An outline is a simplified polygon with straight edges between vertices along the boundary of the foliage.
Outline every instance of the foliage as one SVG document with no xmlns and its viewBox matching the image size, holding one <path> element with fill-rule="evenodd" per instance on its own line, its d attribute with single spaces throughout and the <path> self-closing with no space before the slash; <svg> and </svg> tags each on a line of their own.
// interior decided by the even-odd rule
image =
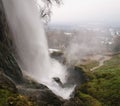
<svg viewBox="0 0 120 106">
<path fill-rule="evenodd" d="M 7 102 L 9 105 L 10 106 L 33 106 L 32 102 L 28 101 L 28 100 L 25 96 L 19 95 L 15 96 L 17 95 L 8 97 Z"/>
<path fill-rule="evenodd" d="M 13 94 L 10 92 L 10 91 L 2 89 L 0 89 L 0 106 L 8 106 L 7 103 L 7 98 Z"/>
<path fill-rule="evenodd" d="M 0 89 L 0 106 L 34 106 L 32 102 L 28 100 L 28 98 L 24 96 L 16 94 L 13 93 L 8 90 L 2 89 Z"/>
<path fill-rule="evenodd" d="M 88 82 L 82 85 L 79 89 L 79 91 L 83 92 L 95 98 L 101 102 L 103 106 L 119 106 L 120 104 L 120 77 L 119 78 L 120 74 L 120 55 L 115 55 L 117 56 L 112 56 L 114 57 L 110 60 L 106 62 L 105 63 L 104 65 L 97 69 L 95 71 L 92 75 L 92 79 Z"/>
<path fill-rule="evenodd" d="M 76 97 L 77 97 L 83 102 L 83 106 L 101 106 L 101 103 L 97 100 L 91 96 L 87 94 L 83 93 L 79 91 L 78 91 L 75 96 Z"/>
<path fill-rule="evenodd" d="M 48 23 L 49 22 L 52 11 L 51 12 L 52 6 L 54 3 L 55 3 L 59 5 L 62 3 L 62 0 L 40 0 L 42 1 L 44 5 L 43 6 L 39 4 L 38 5 L 40 9 L 40 17 L 44 18 L 43 19 L 43 22 L 46 23 Z"/>
</svg>

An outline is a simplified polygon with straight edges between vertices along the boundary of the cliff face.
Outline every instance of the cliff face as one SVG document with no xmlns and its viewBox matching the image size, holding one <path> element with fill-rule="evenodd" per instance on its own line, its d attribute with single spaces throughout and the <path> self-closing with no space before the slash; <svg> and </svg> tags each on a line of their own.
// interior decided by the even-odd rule
<svg viewBox="0 0 120 106">
<path fill-rule="evenodd" d="M 7 43 L 7 35 L 8 35 L 8 26 L 7 26 L 7 22 L 5 17 L 4 8 L 3 8 L 2 0 L 0 0 L 0 42 L 4 42 L 6 44 Z M 5 42 L 6 42 L 6 43 Z"/>
<path fill-rule="evenodd" d="M 12 44 L 10 37 L 10 32 L 7 21 L 5 15 L 4 8 L 2 2 L 2 0 L 0 0 L 0 67 L 6 75 L 12 79 L 15 83 L 21 83 L 23 81 L 22 74 L 22 73 L 14 57 L 14 55 L 12 50 L 12 46 L 11 42 Z"/>
</svg>

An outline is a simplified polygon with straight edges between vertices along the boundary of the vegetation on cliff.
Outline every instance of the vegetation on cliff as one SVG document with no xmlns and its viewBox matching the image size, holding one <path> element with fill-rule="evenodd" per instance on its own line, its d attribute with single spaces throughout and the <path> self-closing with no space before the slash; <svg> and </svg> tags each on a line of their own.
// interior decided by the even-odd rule
<svg viewBox="0 0 120 106">
<path fill-rule="evenodd" d="M 89 73 L 85 74 L 87 75 L 88 78 L 89 76 L 89 81 L 78 88 L 77 91 L 78 93 L 78 91 L 88 95 L 94 98 L 100 102 L 101 102 L 102 106 L 119 106 L 120 104 L 120 89 L 119 91 L 120 87 L 120 76 L 119 78 L 120 74 L 120 54 L 114 56 L 109 60 L 104 63 L 104 65 L 94 71 L 94 73 L 89 72 Z M 76 95 L 79 97 L 81 97 L 81 95 Z"/>
<path fill-rule="evenodd" d="M 2 89 L 0 89 L 0 106 L 34 106 L 34 103 L 30 102 L 32 101 L 29 101 L 27 97 L 19 94 L 15 94 L 8 90 Z"/>
</svg>

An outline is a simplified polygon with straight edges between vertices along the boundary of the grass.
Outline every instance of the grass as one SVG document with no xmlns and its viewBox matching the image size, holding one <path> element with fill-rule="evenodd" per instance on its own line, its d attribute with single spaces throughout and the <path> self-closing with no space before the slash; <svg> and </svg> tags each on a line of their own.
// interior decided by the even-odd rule
<svg viewBox="0 0 120 106">
<path fill-rule="evenodd" d="M 82 105 L 85 106 L 102 106 L 100 102 L 98 100 L 91 96 L 87 94 L 83 93 L 79 91 L 79 92 L 76 93 L 75 97 L 77 97 L 82 101 Z"/>
<path fill-rule="evenodd" d="M 89 74 L 89 77 L 92 76 L 89 82 L 86 83 L 82 85 L 79 89 L 79 91 L 80 91 L 86 94 L 91 96 L 101 102 L 103 106 L 120 106 L 120 53 L 119 55 L 113 56 L 110 60 L 105 62 L 104 65 L 94 71 L 94 73 Z"/>
</svg>

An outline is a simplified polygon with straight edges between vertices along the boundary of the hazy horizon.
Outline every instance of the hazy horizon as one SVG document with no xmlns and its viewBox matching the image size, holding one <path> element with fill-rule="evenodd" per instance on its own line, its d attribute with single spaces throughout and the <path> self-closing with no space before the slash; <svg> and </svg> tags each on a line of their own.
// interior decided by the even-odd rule
<svg viewBox="0 0 120 106">
<path fill-rule="evenodd" d="M 51 24 L 56 24 L 60 25 L 71 24 L 80 24 L 93 23 L 110 24 L 118 24 L 119 26 L 120 20 L 120 12 L 119 14 L 120 8 L 120 1 L 118 0 L 63 0 L 63 4 L 60 7 L 54 6 L 52 10 L 53 12 L 51 19 L 50 25 Z"/>
</svg>

